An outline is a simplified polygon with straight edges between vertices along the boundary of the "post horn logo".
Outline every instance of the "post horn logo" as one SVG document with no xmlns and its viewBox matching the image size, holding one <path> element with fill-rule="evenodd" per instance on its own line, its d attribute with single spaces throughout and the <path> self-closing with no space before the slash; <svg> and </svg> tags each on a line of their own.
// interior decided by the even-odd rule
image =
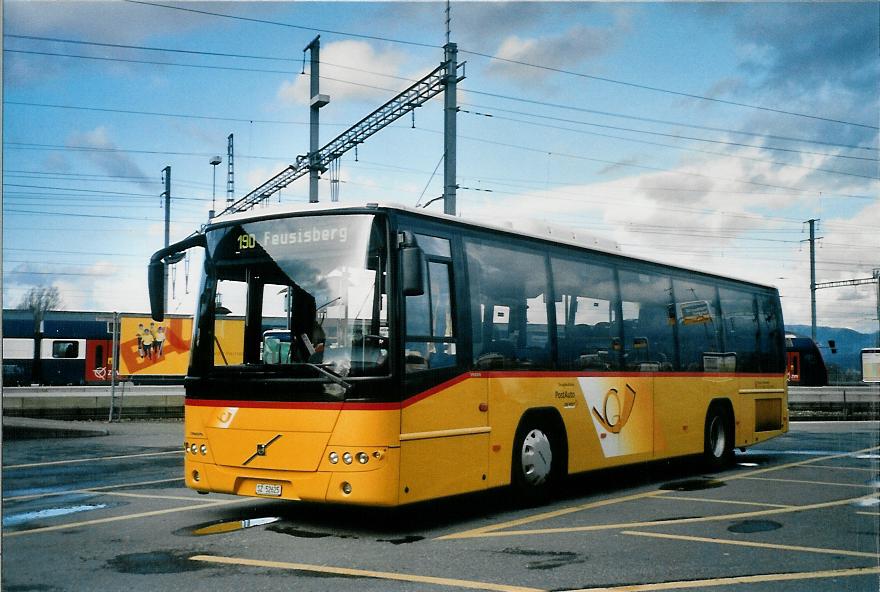
<svg viewBox="0 0 880 592">
<path fill-rule="evenodd" d="M 592 412 L 597 421 L 609 432 L 617 435 L 627 423 L 631 415 L 633 409 L 636 396 L 635 390 L 627 383 L 622 402 L 618 389 L 610 388 L 604 397 L 602 413 L 593 406 Z"/>
</svg>

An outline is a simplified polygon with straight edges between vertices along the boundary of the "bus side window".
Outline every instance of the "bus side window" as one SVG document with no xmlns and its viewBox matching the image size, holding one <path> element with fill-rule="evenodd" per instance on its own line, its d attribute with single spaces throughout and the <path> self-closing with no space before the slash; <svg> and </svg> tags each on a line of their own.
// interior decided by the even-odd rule
<svg viewBox="0 0 880 592">
<path fill-rule="evenodd" d="M 680 367 L 681 371 L 715 371 L 710 360 L 708 368 L 706 358 L 717 360 L 724 350 L 722 343 L 722 328 L 716 305 L 717 295 L 715 286 L 698 282 L 674 279 L 673 288 L 676 302 L 675 311 L 679 342 Z"/>
<path fill-rule="evenodd" d="M 743 290 L 722 288 L 720 292 L 721 311 L 724 316 L 725 340 L 728 349 L 737 352 L 737 372 L 759 372 L 760 360 L 759 350 L 760 342 L 760 325 L 758 321 L 757 304 L 752 293 Z"/>
<path fill-rule="evenodd" d="M 619 274 L 623 316 L 624 346 L 624 362 L 626 369 L 643 372 L 669 371 L 673 369 L 676 356 L 674 337 L 674 325 L 669 322 L 668 307 L 670 303 L 670 277 L 641 272 L 621 270 Z"/>
<path fill-rule="evenodd" d="M 548 295 L 549 291 L 546 258 L 537 252 L 511 248 L 501 243 L 467 241 L 466 246 L 472 308 L 474 369 L 544 369 L 552 367 L 550 340 Z"/>
<path fill-rule="evenodd" d="M 553 274 L 556 320 L 558 363 L 560 370 L 619 370 L 619 347 L 615 348 L 615 338 L 619 342 L 620 328 L 618 320 L 618 304 L 617 287 L 612 268 L 598 264 L 591 264 L 553 257 L 551 262 Z"/>
<path fill-rule="evenodd" d="M 455 366 L 457 362 L 454 323 L 452 289 L 452 271 L 450 262 L 434 260 L 436 258 L 449 256 L 449 245 L 447 239 L 417 235 L 418 244 L 426 251 L 426 259 L 423 277 L 426 284 L 422 295 L 406 297 L 406 324 L 405 367 L 407 372 L 416 372 L 424 370 Z"/>
</svg>

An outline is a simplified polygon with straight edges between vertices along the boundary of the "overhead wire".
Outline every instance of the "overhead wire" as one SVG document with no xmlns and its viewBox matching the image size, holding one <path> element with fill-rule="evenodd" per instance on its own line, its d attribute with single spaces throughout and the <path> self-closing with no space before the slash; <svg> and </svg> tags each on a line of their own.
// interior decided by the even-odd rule
<svg viewBox="0 0 880 592">
<path fill-rule="evenodd" d="M 466 54 L 526 67 L 538 69 L 624 86 L 734 106 L 776 113 L 786 115 L 872 129 L 880 129 L 878 126 L 851 122 L 809 114 L 707 96 L 604 77 L 507 58 L 460 48 L 458 52 Z M 250 17 L 245 17 L 179 6 L 170 5 L 142 0 L 124 0 L 130 3 L 150 6 L 242 21 L 338 35 L 436 49 L 441 47 L 435 44 L 398 39 L 374 35 L 361 34 L 344 31 L 313 27 Z"/>
<path fill-rule="evenodd" d="M 870 151 L 876 152 L 880 149 L 874 147 L 843 144 L 825 141 L 785 136 L 728 129 L 682 122 L 642 117 L 584 108 L 577 106 L 512 96 L 473 89 L 464 87 L 459 88 L 470 94 L 486 96 L 528 104 L 543 106 L 572 111 L 596 114 L 662 124 L 680 126 L 706 130 L 778 140 L 825 145 L 836 147 Z"/>
<path fill-rule="evenodd" d="M 621 126 L 616 126 L 556 117 L 536 113 L 505 109 L 491 106 L 487 106 L 464 103 L 459 103 L 460 106 L 471 106 L 484 109 L 527 116 L 536 118 L 601 128 L 687 140 L 741 147 L 819 156 L 875 162 L 880 162 L 879 158 L 874 158 L 800 150 L 796 149 L 728 141 L 666 133 Z M 486 117 L 517 122 L 528 122 L 524 120 L 503 117 L 489 113 L 473 112 L 462 109 L 458 111 L 478 115 L 485 115 Z M 613 138 L 637 141 L 632 139 L 618 136 L 602 136 Z M 575 131 L 570 128 L 560 128 L 559 129 Z M 655 145 L 665 146 L 663 143 Z"/>
<path fill-rule="evenodd" d="M 533 121 L 502 116 L 497 116 L 465 110 L 459 110 L 463 113 L 484 116 L 496 120 L 507 121 L 546 128 L 631 142 L 685 151 L 722 156 L 726 158 L 730 158 L 813 171 L 876 180 L 880 180 L 878 177 L 849 172 L 802 165 L 768 160 L 763 158 L 754 157 L 675 145 L 601 133 L 541 123 Z M 861 159 L 878 161 L 877 159 Z M 787 150 L 791 152 L 799 152 L 792 150 Z M 827 154 L 823 156 L 835 156 Z"/>
<path fill-rule="evenodd" d="M 465 49 L 459 48 L 459 53 L 467 54 L 521 66 L 548 71 L 593 80 L 645 90 L 657 92 L 706 101 L 786 115 L 869 129 L 880 130 L 880 126 L 852 122 L 809 114 L 724 99 L 669 89 L 662 88 L 644 84 L 598 76 L 554 67 L 517 60 Z"/>
<path fill-rule="evenodd" d="M 372 40 L 434 49 L 438 49 L 442 46 L 421 42 L 364 34 L 343 31 L 330 29 L 313 27 L 263 19 L 221 13 L 178 6 L 168 5 L 155 2 L 149 2 L 141 0 L 123 0 L 129 3 L 145 5 L 229 19 L 260 24 L 265 24 L 313 32 L 334 34 L 342 36 Z"/>
</svg>

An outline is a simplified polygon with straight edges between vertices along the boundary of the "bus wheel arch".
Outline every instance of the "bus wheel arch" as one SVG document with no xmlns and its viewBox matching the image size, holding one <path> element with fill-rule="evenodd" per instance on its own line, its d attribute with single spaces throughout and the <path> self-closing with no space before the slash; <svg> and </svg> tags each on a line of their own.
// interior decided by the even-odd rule
<svg viewBox="0 0 880 592">
<path fill-rule="evenodd" d="M 732 463 L 734 457 L 735 437 L 735 418 L 732 403 L 727 399 L 715 399 L 710 403 L 706 415 L 704 430 L 704 446 L 703 459 L 706 466 L 711 470 L 718 470 Z"/>
<path fill-rule="evenodd" d="M 567 433 L 562 419 L 556 408 L 538 408 L 529 410 L 521 417 L 513 439 L 511 470 L 511 484 L 519 501 L 531 505 L 543 503 L 567 475 L 568 459 L 568 444 Z"/>
</svg>

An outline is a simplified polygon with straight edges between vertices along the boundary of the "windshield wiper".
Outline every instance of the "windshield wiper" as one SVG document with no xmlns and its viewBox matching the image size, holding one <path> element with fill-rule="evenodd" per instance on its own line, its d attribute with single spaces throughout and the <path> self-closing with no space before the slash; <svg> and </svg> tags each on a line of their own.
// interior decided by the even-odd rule
<svg viewBox="0 0 880 592">
<path fill-rule="evenodd" d="M 309 362 L 300 362 L 296 365 L 304 365 L 314 369 L 334 383 L 342 387 L 346 394 L 351 390 L 352 384 L 343 379 L 342 376 L 330 370 L 326 367 L 322 365 Z"/>
</svg>

